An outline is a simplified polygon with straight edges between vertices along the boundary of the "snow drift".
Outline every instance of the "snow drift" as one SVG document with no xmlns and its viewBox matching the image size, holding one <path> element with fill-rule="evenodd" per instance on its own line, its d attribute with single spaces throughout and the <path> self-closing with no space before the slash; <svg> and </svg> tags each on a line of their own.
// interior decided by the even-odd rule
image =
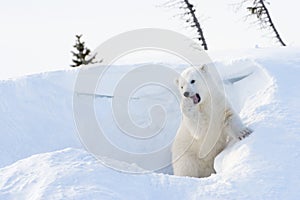
<svg viewBox="0 0 300 200">
<path fill-rule="evenodd" d="M 76 127 L 73 117 L 72 103 L 73 89 L 77 74 L 77 70 L 50 72 L 33 75 L 14 80 L 4 80 L 0 82 L 1 95 L 0 100 L 1 129 L 0 134 L 0 199 L 155 199 L 293 199 L 297 199 L 300 186 L 300 151 L 299 147 L 300 143 L 299 123 L 300 119 L 300 95 L 298 91 L 300 70 L 299 49 L 285 49 L 276 50 L 268 49 L 258 49 L 233 55 L 216 55 L 216 65 L 225 82 L 225 89 L 234 107 L 241 115 L 244 120 L 254 131 L 251 136 L 223 152 L 217 157 L 215 166 L 218 173 L 207 178 L 201 179 L 182 177 L 159 173 L 148 173 L 136 175 L 119 172 L 104 166 L 87 152 L 83 148 L 76 134 Z M 131 147 L 133 151 L 150 151 L 158 145 L 171 142 L 177 127 L 177 123 L 180 118 L 177 103 L 167 101 L 166 110 L 172 114 L 172 121 L 167 128 L 170 134 L 154 139 L 149 147 L 142 144 L 134 145 L 133 140 L 121 138 L 123 148 Z M 152 88 L 150 94 L 142 92 L 135 94 L 141 98 L 132 108 L 133 118 L 139 124 L 144 125 L 148 120 L 144 106 L 151 101 L 163 101 L 170 98 L 158 88 Z M 99 120 L 112 130 L 111 139 L 118 142 L 118 132 L 106 107 L 110 104 L 111 98 L 96 98 L 97 104 L 96 108 Z M 120 76 L 123 69 L 116 67 L 108 75 L 108 87 L 103 91 L 109 96 L 113 83 L 112 77 Z M 246 74 L 251 74 L 246 78 L 233 84 L 225 81 Z M 184 68 L 176 66 L 176 70 L 180 71 Z"/>
</svg>

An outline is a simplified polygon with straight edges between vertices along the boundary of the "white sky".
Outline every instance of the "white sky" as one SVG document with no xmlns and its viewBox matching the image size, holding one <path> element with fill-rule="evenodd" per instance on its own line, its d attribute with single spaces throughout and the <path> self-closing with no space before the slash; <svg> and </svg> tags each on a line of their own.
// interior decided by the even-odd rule
<svg viewBox="0 0 300 200">
<path fill-rule="evenodd" d="M 193 37 L 193 30 L 187 30 L 184 21 L 174 15 L 183 12 L 176 8 L 168 9 L 156 6 L 167 1 L 165 0 L 84 0 L 0 0 L 0 23 L 1 27 L 0 38 L 1 71 L 0 79 L 7 78 L 29 73 L 57 69 L 69 68 L 72 57 L 70 52 L 75 41 L 75 34 L 84 34 L 83 39 L 91 51 L 104 41 L 113 36 L 123 32 L 139 28 L 164 28 L 176 31 Z M 254 48 L 256 44 L 260 46 L 274 46 L 274 42 L 256 27 L 243 20 L 244 12 L 240 10 L 237 14 L 230 4 L 239 0 L 191 0 L 197 7 L 197 15 L 200 17 L 208 45 L 210 50 L 245 48 Z M 273 19 L 284 41 L 291 46 L 300 46 L 300 28 L 298 27 L 300 16 L 299 10 L 300 4 L 298 0 L 270 0 L 269 8 Z"/>
</svg>

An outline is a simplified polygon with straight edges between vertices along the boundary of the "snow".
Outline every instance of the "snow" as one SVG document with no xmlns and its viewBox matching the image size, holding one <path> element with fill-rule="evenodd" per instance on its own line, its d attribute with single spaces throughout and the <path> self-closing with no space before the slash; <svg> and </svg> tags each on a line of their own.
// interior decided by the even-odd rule
<svg viewBox="0 0 300 200">
<path fill-rule="evenodd" d="M 234 107 L 241 115 L 243 119 L 254 131 L 252 135 L 223 152 L 217 158 L 215 164 L 217 174 L 202 179 L 173 176 L 171 168 L 165 169 L 164 173 L 150 173 L 134 174 L 122 172 L 107 167 L 84 149 L 77 136 L 72 107 L 73 90 L 78 70 L 71 70 L 48 72 L 26 76 L 18 79 L 0 81 L 0 127 L 0 199 L 299 199 L 298 190 L 300 186 L 300 125 L 300 93 L 298 92 L 300 71 L 299 48 L 282 48 L 278 49 L 258 49 L 236 52 L 210 53 L 225 83 L 225 89 Z M 166 145 L 172 142 L 180 117 L 180 113 L 177 101 L 167 101 L 171 97 L 158 87 L 152 87 L 145 91 L 136 92 L 130 108 L 133 120 L 140 125 L 149 123 L 149 116 L 145 113 L 150 105 L 163 101 L 171 120 L 165 128 L 165 133 L 147 143 L 137 143 L 133 140 L 120 135 L 109 109 L 111 98 L 96 97 L 96 110 L 98 121 L 104 122 L 105 128 L 111 130 L 110 140 L 130 151 L 150 152 L 161 145 Z M 110 96 L 115 81 L 133 66 L 114 66 L 107 73 L 105 88 L 98 87 L 97 91 Z M 251 75 L 233 85 L 225 80 L 247 74 Z M 181 71 L 184 66 L 176 66 L 176 70 Z"/>
</svg>

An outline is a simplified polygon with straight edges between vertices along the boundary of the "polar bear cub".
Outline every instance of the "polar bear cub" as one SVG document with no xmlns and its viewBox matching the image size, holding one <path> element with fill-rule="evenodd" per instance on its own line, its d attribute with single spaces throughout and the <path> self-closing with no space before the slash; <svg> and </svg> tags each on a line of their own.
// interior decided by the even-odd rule
<svg viewBox="0 0 300 200">
<path fill-rule="evenodd" d="M 172 146 L 172 159 L 174 174 L 180 176 L 203 177 L 207 177 L 215 173 L 214 164 L 215 157 L 230 144 L 242 139 L 251 134 L 252 130 L 245 126 L 238 115 L 232 108 L 227 99 L 224 92 L 220 88 L 215 79 L 209 71 L 206 65 L 197 68 L 193 67 L 188 68 L 182 72 L 180 77 L 176 81 L 181 97 L 180 108 L 181 106 L 182 118 L 181 123 Z"/>
</svg>

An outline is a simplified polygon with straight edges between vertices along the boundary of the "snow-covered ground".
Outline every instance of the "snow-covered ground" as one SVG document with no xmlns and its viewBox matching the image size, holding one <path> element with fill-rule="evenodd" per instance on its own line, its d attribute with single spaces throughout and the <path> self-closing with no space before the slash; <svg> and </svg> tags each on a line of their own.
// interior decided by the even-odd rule
<svg viewBox="0 0 300 200">
<path fill-rule="evenodd" d="M 0 80 L 0 127 L 0 199 L 299 199 L 298 191 L 300 187 L 300 111 L 300 94 L 298 90 L 300 85 L 300 49 L 284 48 L 277 49 L 257 49 L 235 52 L 212 53 L 211 55 L 224 80 L 241 75 L 252 73 L 248 77 L 234 84 L 226 83 L 225 87 L 228 95 L 233 105 L 245 121 L 254 131 L 251 136 L 223 152 L 217 157 L 215 165 L 217 173 L 210 177 L 201 179 L 185 177 L 177 177 L 169 174 L 157 173 L 131 174 L 114 170 L 103 165 L 83 148 L 77 135 L 72 108 L 72 100 L 74 92 L 74 85 L 78 71 L 76 70 L 49 72 L 27 76 L 13 80 Z M 109 111 L 110 98 L 96 98 L 96 113 L 99 121 L 104 124 L 104 128 L 112 130 L 109 138 L 118 145 L 131 151 L 151 151 L 161 145 L 166 145 L 171 143 L 177 128 L 180 118 L 178 103 L 173 100 L 158 87 L 153 87 L 150 93 L 136 92 L 136 99 L 131 107 L 132 117 L 138 124 L 143 125 L 148 122 L 147 107 L 148 103 L 164 102 L 164 107 L 169 114 L 170 122 L 165 126 L 166 134 L 155 138 L 147 145 L 142 142 L 137 144 L 125 137 L 120 138 L 117 128 Z M 102 88 L 105 94 L 109 95 L 114 82 L 121 75 L 126 66 L 116 67 L 107 72 L 107 88 Z M 176 66 L 176 70 L 181 71 L 184 66 Z M 172 173 L 168 168 L 167 172 Z"/>
</svg>

